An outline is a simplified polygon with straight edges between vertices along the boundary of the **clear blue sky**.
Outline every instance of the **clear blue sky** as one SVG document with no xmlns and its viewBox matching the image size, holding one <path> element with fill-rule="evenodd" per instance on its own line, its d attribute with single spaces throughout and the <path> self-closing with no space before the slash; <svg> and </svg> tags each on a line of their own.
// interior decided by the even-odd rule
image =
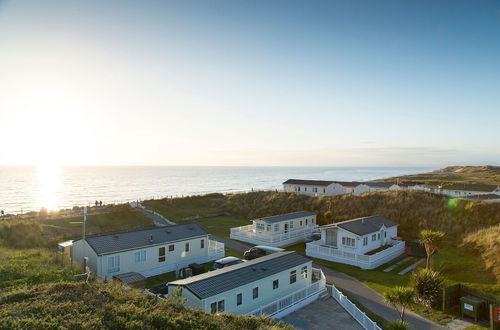
<svg viewBox="0 0 500 330">
<path fill-rule="evenodd" d="M 0 164 L 35 164 L 48 160 L 60 164 L 180 165 L 438 166 L 456 164 L 500 164 L 500 1 L 494 1 L 160 1 L 65 1 L 0 1 L 0 123 Z"/>
</svg>

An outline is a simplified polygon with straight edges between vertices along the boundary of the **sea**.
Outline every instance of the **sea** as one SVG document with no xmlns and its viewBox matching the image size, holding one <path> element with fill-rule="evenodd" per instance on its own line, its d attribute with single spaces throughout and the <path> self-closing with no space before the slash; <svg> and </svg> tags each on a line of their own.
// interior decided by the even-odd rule
<svg viewBox="0 0 500 330">
<path fill-rule="evenodd" d="M 226 193 L 262 190 L 282 190 L 282 182 L 290 178 L 301 179 L 352 181 L 364 181 L 432 171 L 434 168 L 414 167 L 172 167 L 168 166 L 158 167 L 130 167 L 108 166 L 74 167 L 42 166 L 38 167 L 20 166 L 0 166 L 0 209 L 7 214 L 18 214 L 30 211 L 37 211 L 44 207 L 50 210 L 55 210 L 93 204 L 96 200 L 105 203 L 123 203 L 135 200 L 205 194 L 215 192 Z"/>
</svg>

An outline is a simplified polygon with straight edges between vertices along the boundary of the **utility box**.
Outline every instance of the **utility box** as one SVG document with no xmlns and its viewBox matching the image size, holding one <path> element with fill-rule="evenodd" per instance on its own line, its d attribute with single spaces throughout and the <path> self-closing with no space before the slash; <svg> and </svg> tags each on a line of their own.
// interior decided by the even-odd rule
<svg viewBox="0 0 500 330">
<path fill-rule="evenodd" d="M 486 304 L 485 300 L 483 300 L 479 298 L 471 296 L 464 296 L 460 298 L 461 309 L 461 313 L 462 319 L 465 315 L 466 316 L 473 318 L 477 322 L 480 315 Z"/>
<path fill-rule="evenodd" d="M 408 254 L 411 256 L 420 257 L 424 257 L 426 256 L 426 252 L 421 240 L 417 239 L 410 241 L 409 244 L 409 249 Z"/>
</svg>

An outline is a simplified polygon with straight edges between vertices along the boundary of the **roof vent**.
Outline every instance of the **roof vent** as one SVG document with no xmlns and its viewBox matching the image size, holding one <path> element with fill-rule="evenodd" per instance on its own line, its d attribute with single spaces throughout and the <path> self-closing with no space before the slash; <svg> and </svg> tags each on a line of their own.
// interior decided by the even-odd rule
<svg viewBox="0 0 500 330">
<path fill-rule="evenodd" d="M 116 238 L 120 237 L 117 235 L 112 236 L 115 238 Z"/>
<path fill-rule="evenodd" d="M 268 269 L 264 267 L 261 268 L 262 271 L 266 271 Z"/>
<path fill-rule="evenodd" d="M 170 234 L 172 232 L 168 230 L 164 231 L 168 234 Z"/>
<path fill-rule="evenodd" d="M 256 268 L 252 267 L 251 268 L 252 271 L 256 271 Z"/>
<path fill-rule="evenodd" d="M 150 241 L 152 244 L 153 240 L 153 236 L 154 235 L 150 234 Z"/>
<path fill-rule="evenodd" d="M 191 226 L 188 227 L 189 230 L 192 230 L 195 229 Z"/>
<path fill-rule="evenodd" d="M 361 220 L 363 225 L 365 223 L 365 219 L 363 218 Z"/>
</svg>

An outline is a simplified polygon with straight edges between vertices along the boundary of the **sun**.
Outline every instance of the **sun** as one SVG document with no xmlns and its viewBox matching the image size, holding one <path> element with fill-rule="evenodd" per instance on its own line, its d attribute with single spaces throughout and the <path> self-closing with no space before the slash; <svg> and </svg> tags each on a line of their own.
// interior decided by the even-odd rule
<svg viewBox="0 0 500 330">
<path fill-rule="evenodd" d="M 36 167 L 38 188 L 37 197 L 37 203 L 41 208 L 45 208 L 49 210 L 58 210 L 60 207 L 60 202 L 59 195 L 61 188 L 61 170 L 60 166 L 52 164 L 41 164 Z"/>
</svg>

